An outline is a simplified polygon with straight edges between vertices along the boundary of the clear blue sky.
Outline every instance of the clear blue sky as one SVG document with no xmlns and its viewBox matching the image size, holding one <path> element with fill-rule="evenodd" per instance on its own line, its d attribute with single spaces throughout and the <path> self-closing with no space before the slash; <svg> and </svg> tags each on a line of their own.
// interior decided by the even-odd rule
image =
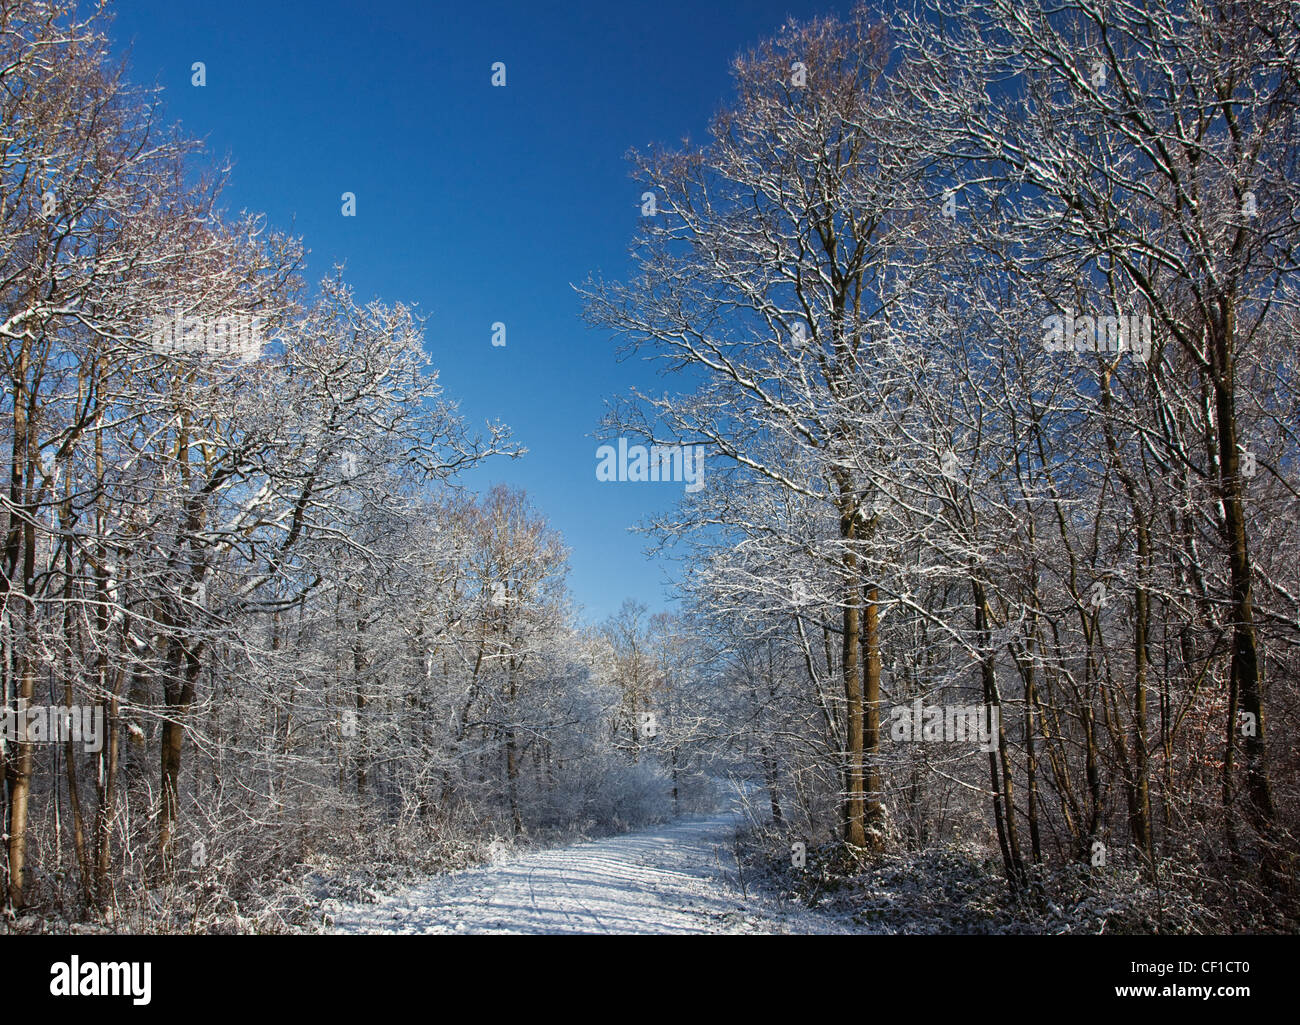
<svg viewBox="0 0 1300 1025">
<path fill-rule="evenodd" d="M 709 117 L 730 96 L 729 65 L 734 54 L 776 33 L 786 18 L 848 12 L 849 0 L 771 0 L 539 3 L 294 0 L 117 0 L 113 36 L 129 56 L 134 81 L 164 86 L 168 117 L 236 163 L 227 206 L 265 212 L 273 226 L 300 235 L 309 249 L 307 277 L 313 283 L 341 261 L 358 299 L 412 302 L 427 317 L 426 342 L 446 390 L 472 424 L 500 417 L 531 452 L 519 461 L 496 460 L 469 479 L 477 489 L 499 481 L 523 488 L 573 548 L 570 584 L 587 620 L 601 620 L 631 596 L 656 609 L 667 607 L 672 565 L 646 560 L 646 539 L 627 528 L 677 499 L 680 483 L 597 483 L 594 433 L 605 401 L 635 385 L 658 387 L 653 370 L 641 362 L 618 363 L 610 337 L 583 325 L 574 285 L 593 272 L 623 278 L 641 200 L 624 155 L 632 147 L 704 138 Z M 507 346 L 492 347 L 489 330 L 496 320 L 507 324 Z M 206 62 L 207 87 L 191 87 L 191 64 Z M 491 64 L 506 62 L 507 87 L 491 87 Z M 341 216 L 341 193 L 356 194 L 357 217 Z"/>
</svg>

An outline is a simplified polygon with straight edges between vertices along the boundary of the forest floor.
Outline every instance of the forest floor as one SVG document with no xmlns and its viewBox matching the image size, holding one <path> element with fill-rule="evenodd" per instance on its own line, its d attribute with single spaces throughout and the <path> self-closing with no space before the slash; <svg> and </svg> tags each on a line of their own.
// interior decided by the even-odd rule
<svg viewBox="0 0 1300 1025">
<path fill-rule="evenodd" d="M 740 814 L 734 807 L 718 814 L 691 817 L 621 836 L 526 853 L 480 867 L 433 876 L 409 888 L 380 897 L 375 903 L 340 905 L 333 917 L 333 931 L 341 933 L 450 934 L 510 933 L 535 934 L 848 933 L 862 930 L 850 922 L 811 911 L 798 901 L 746 886 L 732 853 Z"/>
</svg>

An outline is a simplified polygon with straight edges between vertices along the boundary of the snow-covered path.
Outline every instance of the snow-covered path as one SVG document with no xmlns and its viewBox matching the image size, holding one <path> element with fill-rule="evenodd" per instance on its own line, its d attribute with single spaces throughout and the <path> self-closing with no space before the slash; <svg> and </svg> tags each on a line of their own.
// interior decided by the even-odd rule
<svg viewBox="0 0 1300 1025">
<path fill-rule="evenodd" d="M 731 848 L 737 815 L 731 813 L 680 819 L 667 825 L 617 837 L 526 854 L 491 865 L 433 877 L 375 904 L 345 904 L 334 918 L 336 933 L 391 933 L 662 934 L 846 932 L 852 928 L 811 913 L 792 902 L 784 904 L 766 896 L 742 893 Z"/>
</svg>

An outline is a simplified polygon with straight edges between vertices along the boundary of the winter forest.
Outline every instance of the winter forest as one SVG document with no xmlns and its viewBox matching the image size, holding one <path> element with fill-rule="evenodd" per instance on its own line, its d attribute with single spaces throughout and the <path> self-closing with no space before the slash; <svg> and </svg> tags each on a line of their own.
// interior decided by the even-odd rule
<svg viewBox="0 0 1300 1025">
<path fill-rule="evenodd" d="M 612 395 L 578 447 L 604 489 L 675 480 L 670 502 L 619 528 L 671 578 L 671 602 L 633 590 L 613 615 L 589 616 L 570 585 L 570 558 L 585 542 L 510 478 L 531 444 L 509 421 L 465 415 L 429 343 L 439 324 L 399 294 L 364 299 L 344 267 L 323 266 L 294 226 L 227 202 L 231 167 L 166 115 L 166 92 L 139 83 L 111 33 L 115 5 L 66 0 L 0 0 L 0 777 L 0 933 L 606 932 L 1297 933 L 1300 921 L 1300 8 L 1290 0 L 942 0 L 804 10 L 755 39 L 728 39 L 730 90 L 699 111 L 708 134 L 633 149 L 624 267 L 590 266 L 567 293 L 574 324 L 606 358 L 650 367 L 643 386 Z M 486 60 L 473 87 L 519 89 L 517 72 Z M 480 889 L 511 895 L 527 881 L 517 914 L 480 907 Z"/>
</svg>

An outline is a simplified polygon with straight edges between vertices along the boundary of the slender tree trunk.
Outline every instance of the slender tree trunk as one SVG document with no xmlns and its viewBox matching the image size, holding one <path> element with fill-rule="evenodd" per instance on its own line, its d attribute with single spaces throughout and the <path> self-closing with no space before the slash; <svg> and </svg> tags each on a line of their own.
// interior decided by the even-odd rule
<svg viewBox="0 0 1300 1025">
<path fill-rule="evenodd" d="M 29 706 L 34 693 L 35 675 L 30 649 L 33 643 L 34 609 L 35 535 L 30 444 L 29 398 L 25 386 L 29 363 L 29 340 L 24 340 L 13 378 L 13 430 L 11 458 L 9 533 L 6 537 L 0 600 L 8 629 L 6 641 L 18 640 L 13 679 L 17 711 L 21 712 Z M 19 739 L 10 751 L 5 767 L 6 799 L 7 903 L 14 909 L 24 905 L 26 837 L 33 756 L 33 744 Z M 19 616 L 13 616 L 14 577 L 20 573 L 21 602 Z"/>
<path fill-rule="evenodd" d="M 768 791 L 773 824 L 778 827 L 783 824 L 783 816 L 777 787 L 778 781 L 776 760 L 771 755 L 767 746 L 763 745 L 760 749 L 760 755 L 764 767 L 766 787 Z M 674 795 L 676 795 L 676 786 L 674 786 Z M 676 771 L 674 758 L 674 775 Z"/>
<path fill-rule="evenodd" d="M 1250 716 L 1253 727 L 1242 739 L 1250 824 L 1270 849 L 1276 812 L 1268 772 L 1261 674 L 1253 604 L 1253 567 L 1249 549 L 1244 506 L 1244 483 L 1241 476 L 1235 402 L 1234 358 L 1235 310 L 1230 299 L 1224 299 L 1220 307 L 1220 317 L 1211 326 L 1211 345 L 1214 358 L 1216 411 L 1219 431 L 1220 492 L 1224 511 L 1224 533 L 1228 551 L 1232 598 L 1233 627 L 1230 672 L 1239 710 Z M 1231 733 L 1239 728 L 1235 719 L 1227 725 Z"/>
<path fill-rule="evenodd" d="M 199 652 L 174 640 L 169 643 L 168 673 L 164 681 L 164 695 L 166 710 L 161 739 L 161 775 L 162 799 L 159 817 L 158 852 L 164 875 L 170 872 L 171 847 L 179 814 L 179 783 L 187 722 L 202 664 Z"/>
<path fill-rule="evenodd" d="M 843 797 L 844 843 L 853 848 L 865 848 L 867 844 L 865 821 L 864 728 L 862 681 L 859 663 L 860 635 L 860 593 L 857 557 L 851 546 L 854 539 L 857 513 L 856 503 L 847 502 L 841 517 L 841 538 L 847 542 L 842 564 L 845 575 L 841 672 L 846 701 L 846 749 L 844 753 L 846 792 Z"/>
<path fill-rule="evenodd" d="M 882 667 L 879 624 L 879 592 L 877 586 L 867 588 L 864 609 L 864 719 L 865 811 L 865 825 L 877 848 L 883 846 L 885 829 L 885 811 L 880 760 L 880 736 Z"/>
<path fill-rule="evenodd" d="M 1000 695 L 996 678 L 987 599 L 983 583 L 972 577 L 976 632 L 982 650 L 981 671 L 984 698 L 991 719 L 993 711 L 997 712 L 995 749 L 989 752 L 990 775 L 994 794 L 994 815 L 1009 885 L 1013 893 L 1019 893 L 1027 881 L 1017 834 L 1012 774 L 1007 743 L 1001 717 Z"/>
</svg>

